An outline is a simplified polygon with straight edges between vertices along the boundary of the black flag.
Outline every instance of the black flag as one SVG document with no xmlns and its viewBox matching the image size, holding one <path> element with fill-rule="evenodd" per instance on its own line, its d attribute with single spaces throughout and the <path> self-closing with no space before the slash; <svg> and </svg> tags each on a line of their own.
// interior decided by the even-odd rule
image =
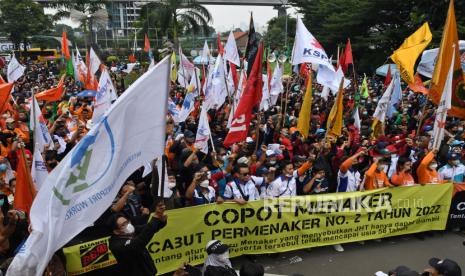
<svg viewBox="0 0 465 276">
<path fill-rule="evenodd" d="M 247 76 L 249 76 L 251 71 L 259 48 L 259 44 L 262 37 L 259 33 L 255 32 L 253 17 L 253 15 L 251 14 L 249 26 L 248 38 L 248 42 L 245 54 L 245 60 L 246 58 L 248 64 L 247 71 Z"/>
</svg>

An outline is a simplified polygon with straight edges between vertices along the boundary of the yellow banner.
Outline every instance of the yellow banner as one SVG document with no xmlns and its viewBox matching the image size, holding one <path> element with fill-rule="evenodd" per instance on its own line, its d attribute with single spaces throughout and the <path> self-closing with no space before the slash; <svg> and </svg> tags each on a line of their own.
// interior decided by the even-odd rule
<svg viewBox="0 0 465 276">
<path fill-rule="evenodd" d="M 78 275 L 98 269 L 100 269 L 111 266 L 116 264 L 116 260 L 113 255 L 109 249 L 109 237 L 105 237 L 100 239 L 64 248 L 63 249 L 64 254 L 66 258 L 66 269 L 69 275 Z"/>
<path fill-rule="evenodd" d="M 206 257 L 205 247 L 208 241 L 215 239 L 220 240 L 230 246 L 230 256 L 235 257 L 244 254 L 259 254 L 281 252 L 313 247 L 367 240 L 433 230 L 443 230 L 446 226 L 453 189 L 452 183 L 420 186 L 387 188 L 364 192 L 340 193 L 256 201 L 241 206 L 235 203 L 213 204 L 173 210 L 168 211 L 168 225 L 156 234 L 147 247 L 160 274 L 176 270 L 184 261 L 194 265 L 203 263 Z M 76 256 L 81 245 L 73 246 Z M 73 263 L 76 264 L 81 260 L 77 258 Z M 76 267 L 71 271 L 78 271 Z"/>
</svg>

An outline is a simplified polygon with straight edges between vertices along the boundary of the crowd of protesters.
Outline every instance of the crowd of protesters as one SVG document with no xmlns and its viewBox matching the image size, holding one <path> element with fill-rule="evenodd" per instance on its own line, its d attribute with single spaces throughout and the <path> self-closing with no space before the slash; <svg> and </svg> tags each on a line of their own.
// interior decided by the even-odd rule
<svg viewBox="0 0 465 276">
<path fill-rule="evenodd" d="M 156 270 L 145 247 L 152 236 L 169 222 L 163 210 L 204 204 L 230 202 L 242 204 L 263 198 L 361 191 L 388 187 L 437 184 L 445 182 L 464 183 L 465 121 L 447 118 L 446 135 L 439 151 L 428 150 L 433 128 L 435 106 L 422 94 L 415 93 L 403 86 L 402 100 L 396 107 L 396 113 L 384 123 L 383 135 L 373 137 L 371 127 L 373 120 L 372 116 L 385 89 L 382 78 L 375 76 L 368 78 L 369 97 L 358 100 L 352 84 L 344 93 L 344 122 L 343 133 L 338 139 L 326 135 L 326 122 L 335 97 L 331 95 L 326 99 L 321 97 L 322 87 L 314 82 L 313 89 L 313 101 L 309 137 L 304 137 L 296 130 L 297 122 L 305 91 L 304 79 L 295 73 L 283 79 L 285 90 L 275 105 L 265 112 L 256 110 L 247 139 L 228 148 L 222 146 L 228 131 L 227 126 L 231 100 L 227 99 L 223 107 L 208 111 L 212 139 L 208 155 L 201 152 L 194 146 L 200 111 L 197 107 L 184 122 L 177 124 L 167 113 L 166 144 L 167 186 L 172 192 L 171 197 L 162 201 L 157 197 L 159 178 L 156 166 L 161 166 L 161 160 L 154 160 L 151 174 L 144 174 L 143 167 L 133 173 L 122 186 L 112 205 L 101 218 L 71 241 L 69 245 L 112 234 L 110 248 L 118 260 L 127 259 L 114 271 L 115 275 L 154 275 Z M 27 159 L 31 167 L 33 143 L 29 123 L 31 95 L 56 85 L 60 77 L 60 69 L 54 64 L 24 62 L 27 68 L 24 76 L 16 82 L 10 107 L 0 118 L 0 221 L 0 268 L 4 271 L 15 252 L 28 234 L 28 224 L 24 214 L 12 209 L 15 192 L 15 171 L 20 147 L 24 147 Z M 48 171 L 52 170 L 91 128 L 93 98 L 76 96 L 83 88 L 71 77 L 65 77 L 65 94 L 60 102 L 38 102 L 48 126 L 54 145 L 45 150 L 43 155 Z M 175 104 L 182 106 L 186 90 L 175 83 L 171 84 L 170 98 Z M 63 269 L 64 256 L 57 252 L 48 269 L 57 273 Z M 112 73 L 112 78 L 119 94 L 123 93 L 125 87 L 121 73 Z M 357 128 L 353 115 L 354 105 L 358 105 L 361 127 Z M 261 271 L 259 267 L 250 267 L 245 269 Z M 340 244 L 335 250 L 344 251 Z M 361 77 L 356 81 L 361 85 Z"/>
</svg>

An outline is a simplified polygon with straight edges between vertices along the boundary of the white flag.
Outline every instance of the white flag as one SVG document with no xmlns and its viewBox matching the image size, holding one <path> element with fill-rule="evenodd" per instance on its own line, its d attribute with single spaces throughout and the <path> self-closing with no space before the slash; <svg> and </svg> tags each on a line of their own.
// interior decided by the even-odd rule
<svg viewBox="0 0 465 276">
<path fill-rule="evenodd" d="M 270 91 L 271 103 L 272 105 L 276 105 L 277 100 L 279 96 L 283 91 L 284 90 L 282 82 L 282 78 L 283 72 L 282 67 L 278 64 L 274 69 L 272 78 L 270 82 Z"/>
<path fill-rule="evenodd" d="M 164 150 L 166 103 L 169 90 L 170 58 L 168 57 L 135 81 L 105 114 L 103 119 L 75 146 L 49 175 L 34 200 L 30 216 L 33 231 L 12 262 L 6 275 L 38 276 L 42 275 L 48 262 L 56 251 L 84 229 L 92 224 L 111 204 L 125 180 L 135 171 L 149 161 L 162 156 Z"/>
<path fill-rule="evenodd" d="M 231 31 L 228 38 L 227 42 L 224 48 L 224 58 L 237 66 L 240 66 L 240 59 L 239 54 L 237 48 L 236 41 L 233 32 Z"/>
<path fill-rule="evenodd" d="M 268 76 L 265 74 L 262 75 L 263 84 L 262 93 L 262 97 L 260 105 L 260 110 L 265 111 L 266 111 L 269 109 L 271 102 L 268 83 Z"/>
<path fill-rule="evenodd" d="M 205 103 L 207 110 L 212 108 L 217 109 L 224 103 L 227 96 L 227 90 L 225 80 L 225 75 L 222 56 L 218 55 L 215 66 L 211 72 L 209 79 L 210 79 L 205 91 Z"/>
<path fill-rule="evenodd" d="M 208 143 L 210 136 L 210 131 L 208 119 L 207 114 L 207 108 L 203 105 L 199 119 L 199 123 L 195 140 L 195 147 L 205 154 L 208 154 Z"/>
<path fill-rule="evenodd" d="M 154 58 L 152 58 L 150 63 L 148 69 L 149 70 L 155 66 L 155 62 Z"/>
<path fill-rule="evenodd" d="M 77 55 L 74 54 L 74 50 L 73 52 L 72 50 L 71 57 L 73 68 L 74 78 L 77 83 L 79 80 L 79 74 L 77 64 L 78 64 L 77 59 Z"/>
<path fill-rule="evenodd" d="M 208 64 L 210 59 L 211 54 L 209 49 L 207 41 L 205 39 L 204 46 L 202 51 L 201 58 L 202 62 L 206 61 L 206 64 Z"/>
<path fill-rule="evenodd" d="M 116 90 L 113 85 L 111 78 L 106 69 L 102 71 L 99 81 L 99 84 L 97 90 L 96 97 L 92 119 L 94 125 L 100 121 L 106 111 L 110 108 L 112 101 L 116 100 L 117 96 L 116 95 Z"/>
<path fill-rule="evenodd" d="M 194 110 L 195 106 L 195 94 L 191 92 L 192 93 L 187 93 L 184 99 L 182 108 L 179 110 L 172 112 L 174 122 L 176 123 L 180 123 L 185 121 L 192 111 Z"/>
<path fill-rule="evenodd" d="M 330 92 L 330 88 L 327 86 L 323 86 L 323 88 L 321 94 L 321 98 L 322 98 L 326 101 L 328 100 L 329 92 Z"/>
<path fill-rule="evenodd" d="M 360 119 L 358 107 L 356 107 L 354 113 L 353 117 L 354 119 L 354 124 L 356 128 L 360 131 L 361 129 L 361 121 Z"/>
<path fill-rule="evenodd" d="M 344 76 L 344 74 L 341 68 L 340 68 L 336 71 L 335 72 L 333 67 L 330 68 L 326 66 L 320 65 L 318 70 L 317 77 L 317 83 L 318 83 L 329 88 L 330 88 L 334 95 L 336 95 L 339 89 L 340 84 L 341 80 Z M 344 82 L 343 87 L 346 88 L 350 85 L 350 80 L 344 78 Z"/>
<path fill-rule="evenodd" d="M 84 81 L 87 74 L 87 68 L 85 63 L 76 45 L 76 62 L 75 67 L 76 65 L 75 71 L 78 75 L 77 74 L 78 78 L 77 77 L 76 81 L 83 79 Z"/>
<path fill-rule="evenodd" d="M 14 55 L 12 55 L 12 57 L 8 65 L 7 72 L 7 78 L 9 83 L 12 83 L 23 76 L 25 70 L 25 66 L 21 65 L 18 61 Z"/>
<path fill-rule="evenodd" d="M 330 68 L 333 68 L 331 62 L 320 43 L 316 39 L 307 29 L 300 18 L 297 18 L 297 23 L 295 40 L 292 55 L 292 65 L 295 65 L 305 63 L 319 64 L 327 66 Z"/>
<path fill-rule="evenodd" d="M 127 66 L 125 70 L 124 68 L 122 71 L 128 74 L 131 72 L 132 72 L 132 71 L 136 65 L 136 63 L 129 63 L 125 65 Z"/>
<path fill-rule="evenodd" d="M 233 118 L 235 111 L 237 108 L 240 101 L 241 95 L 242 95 L 243 85 L 244 80 L 246 80 L 245 73 L 246 75 L 246 71 L 243 69 L 240 74 L 241 75 L 238 84 L 238 88 L 237 88 L 235 96 L 234 96 L 232 108 L 231 107 L 229 117 L 228 119 L 227 128 L 230 128 Z"/>
<path fill-rule="evenodd" d="M 437 59 L 439 48 L 436 48 L 432 49 L 423 51 L 420 62 L 419 63 L 417 67 L 417 72 L 422 75 L 428 78 L 432 78 L 432 77 Z M 460 53 L 463 53 L 465 50 L 465 41 L 460 39 L 459 43 Z M 465 65 L 465 59 L 464 61 L 461 57 L 461 62 L 463 68 Z"/>
<path fill-rule="evenodd" d="M 34 147 L 39 149 L 40 152 L 43 152 L 46 145 L 50 145 L 53 144 L 46 122 L 42 115 L 41 110 L 35 97 L 33 95 L 31 106 L 32 104 L 30 119 L 30 127 L 34 133 L 33 139 L 35 143 Z"/>
<path fill-rule="evenodd" d="M 42 185 L 46 180 L 48 173 L 46 165 L 40 152 L 38 147 L 35 147 L 33 157 L 31 172 L 32 179 L 37 191 L 41 189 Z"/>
<path fill-rule="evenodd" d="M 378 121 L 384 123 L 387 113 L 388 108 L 389 108 L 392 91 L 393 91 L 394 81 L 392 80 L 389 85 L 388 87 L 379 101 L 375 111 L 372 117 L 378 119 Z"/>
<path fill-rule="evenodd" d="M 94 74 L 99 70 L 101 63 L 100 59 L 98 57 L 92 47 L 90 48 L 89 59 L 90 57 L 89 66 L 92 74 Z"/>
<path fill-rule="evenodd" d="M 180 56 L 179 66 L 177 72 L 178 81 L 180 85 L 187 89 L 188 86 L 190 82 L 191 76 L 193 75 L 194 71 L 194 66 L 183 53 L 182 50 L 181 45 L 179 48 L 179 58 Z"/>
<path fill-rule="evenodd" d="M 432 149 L 440 150 L 439 149 L 442 141 L 444 137 L 444 130 L 446 122 L 447 114 L 448 110 L 451 109 L 452 88 L 454 60 L 455 56 L 455 52 L 454 50 L 451 61 L 451 65 L 447 77 L 443 92 L 436 112 L 436 116 L 434 124 L 432 144 Z"/>
</svg>

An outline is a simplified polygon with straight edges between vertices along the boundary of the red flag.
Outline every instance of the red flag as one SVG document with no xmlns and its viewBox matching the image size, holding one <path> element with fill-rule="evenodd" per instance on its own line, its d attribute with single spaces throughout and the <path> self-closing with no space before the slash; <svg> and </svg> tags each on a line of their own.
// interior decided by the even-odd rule
<svg viewBox="0 0 465 276">
<path fill-rule="evenodd" d="M 2 114 L 8 109 L 9 105 L 10 93 L 12 89 L 14 84 L 12 83 L 3 83 L 5 84 L 0 84 L 0 113 Z"/>
<path fill-rule="evenodd" d="M 229 63 L 230 65 L 230 70 L 231 70 L 234 83 L 235 90 L 236 88 L 237 90 L 238 84 L 239 79 L 237 73 L 237 68 L 235 64 L 233 63 Z"/>
<path fill-rule="evenodd" d="M 27 163 L 25 153 L 23 148 L 18 149 L 18 162 L 16 172 L 16 186 L 15 193 L 14 208 L 25 212 L 29 214 L 30 209 L 36 193 L 35 187 L 33 185 L 30 169 Z"/>
<path fill-rule="evenodd" d="M 353 64 L 353 59 L 351 46 L 350 41 L 350 39 L 348 39 L 344 53 L 341 57 L 339 63 L 344 73 L 347 73 L 349 64 Z"/>
<path fill-rule="evenodd" d="M 150 46 L 150 42 L 148 38 L 147 34 L 145 34 L 144 45 L 144 52 L 148 52 L 147 53 L 149 52 L 151 48 Z"/>
<path fill-rule="evenodd" d="M 384 86 L 388 86 L 390 84 L 391 80 L 391 73 L 390 64 L 388 64 L 388 69 L 386 77 L 384 82 Z"/>
<path fill-rule="evenodd" d="M 69 60 L 70 56 L 68 44 L 67 35 L 66 31 L 63 31 L 62 34 L 62 38 L 61 45 L 62 49 L 61 50 L 66 60 Z"/>
<path fill-rule="evenodd" d="M 300 69 L 299 73 L 301 77 L 306 78 L 308 74 L 308 70 L 307 63 L 303 63 L 300 65 Z"/>
<path fill-rule="evenodd" d="M 130 62 L 131 63 L 135 63 L 136 62 L 136 58 L 135 58 L 134 54 L 130 54 L 128 58 Z"/>
<path fill-rule="evenodd" d="M 247 84 L 234 115 L 229 132 L 224 142 L 224 146 L 229 146 L 234 143 L 243 141 L 246 139 L 250 125 L 252 115 L 252 111 L 254 107 L 260 104 L 262 95 L 262 70 L 263 48 L 263 43 L 261 41 L 253 66 L 252 70 L 247 81 Z"/>
<path fill-rule="evenodd" d="M 218 49 L 219 54 L 224 55 L 224 50 L 221 40 L 219 32 L 217 35 L 217 39 Z"/>
<path fill-rule="evenodd" d="M 62 97 L 64 90 L 63 91 L 64 81 L 65 75 L 63 75 L 60 80 L 57 86 L 57 87 L 46 90 L 35 95 L 36 99 L 39 101 L 48 101 L 46 102 L 60 101 Z"/>
</svg>

